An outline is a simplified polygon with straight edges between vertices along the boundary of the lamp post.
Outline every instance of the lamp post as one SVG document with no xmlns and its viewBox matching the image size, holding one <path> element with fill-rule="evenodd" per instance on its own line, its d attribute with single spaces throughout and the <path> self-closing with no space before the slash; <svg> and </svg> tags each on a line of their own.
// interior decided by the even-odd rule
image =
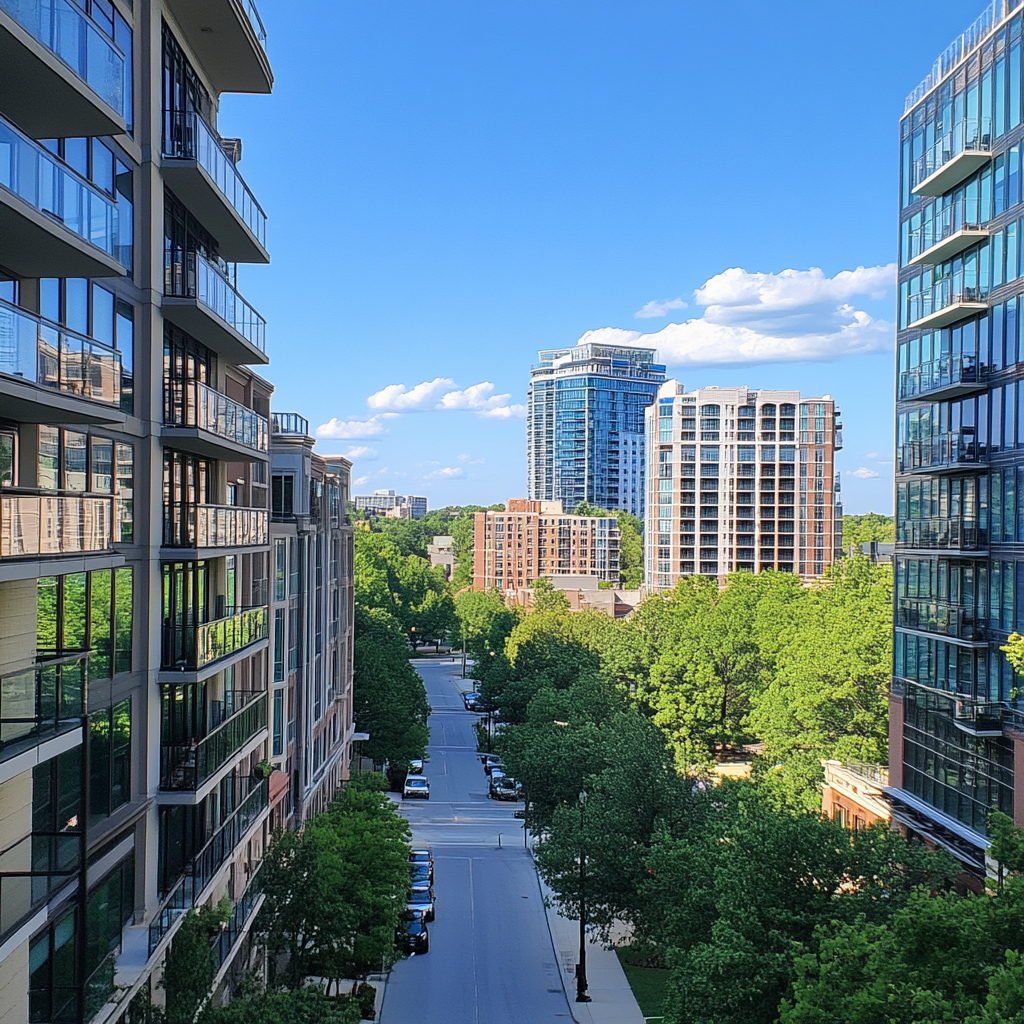
<svg viewBox="0 0 1024 1024">
<path fill-rule="evenodd" d="M 586 857 L 584 835 L 584 807 L 587 795 L 584 790 L 579 795 L 580 821 L 580 850 L 579 854 L 580 888 L 580 914 L 579 918 L 580 938 L 579 961 L 577 965 L 577 993 L 575 1001 L 579 1003 L 593 1001 L 587 992 L 588 986 L 586 971 L 586 925 L 587 921 L 586 906 Z"/>
</svg>

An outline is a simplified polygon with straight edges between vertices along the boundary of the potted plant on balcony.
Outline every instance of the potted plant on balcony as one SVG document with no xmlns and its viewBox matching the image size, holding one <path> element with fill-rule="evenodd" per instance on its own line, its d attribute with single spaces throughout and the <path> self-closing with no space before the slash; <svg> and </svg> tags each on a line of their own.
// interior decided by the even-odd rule
<svg viewBox="0 0 1024 1024">
<path fill-rule="evenodd" d="M 269 778 L 276 768 L 270 761 L 263 759 L 257 763 L 253 771 L 253 778 L 261 781 Z"/>
</svg>

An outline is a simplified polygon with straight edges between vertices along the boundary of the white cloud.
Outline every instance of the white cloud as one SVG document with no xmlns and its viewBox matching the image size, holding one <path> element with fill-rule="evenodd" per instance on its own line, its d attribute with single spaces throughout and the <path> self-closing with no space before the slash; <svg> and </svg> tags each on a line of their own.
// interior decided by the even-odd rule
<svg viewBox="0 0 1024 1024">
<path fill-rule="evenodd" d="M 367 446 L 353 446 L 344 453 L 344 457 L 351 461 L 369 461 L 377 458 L 379 454 L 377 450 Z"/>
<path fill-rule="evenodd" d="M 525 405 L 513 404 L 509 393 L 494 394 L 495 384 L 484 381 L 460 390 L 452 379 L 439 377 L 410 387 L 404 384 L 391 384 L 369 396 L 367 402 L 370 407 L 378 411 L 374 418 L 392 418 L 406 412 L 431 410 L 454 411 L 470 411 L 487 418 L 504 419 L 526 417 Z"/>
<path fill-rule="evenodd" d="M 839 272 L 830 279 L 817 267 L 805 271 L 785 270 L 777 274 L 752 273 L 734 267 L 709 279 L 694 292 L 697 302 L 706 307 L 702 316 L 667 325 L 660 331 L 648 334 L 616 328 L 603 328 L 585 333 L 579 340 L 657 348 L 664 362 L 684 366 L 801 361 L 829 361 L 848 355 L 885 351 L 893 346 L 894 326 L 855 307 L 849 300 L 859 297 L 881 300 L 896 281 L 894 264 Z"/>
<path fill-rule="evenodd" d="M 365 420 L 353 420 L 343 421 L 335 417 L 317 427 L 315 433 L 318 438 L 331 439 L 357 439 L 378 436 L 387 432 L 379 417 L 375 416 Z"/>
<path fill-rule="evenodd" d="M 434 407 L 438 396 L 455 390 L 455 381 L 449 378 L 438 377 L 431 381 L 426 381 L 409 388 L 404 384 L 391 384 L 369 396 L 366 402 L 370 408 L 392 413 L 422 410 Z"/>
<path fill-rule="evenodd" d="M 669 311 L 680 309 L 684 309 L 688 307 L 688 303 L 677 297 L 677 298 L 661 302 L 654 300 L 649 301 L 634 314 L 634 318 L 658 318 L 667 316 Z"/>
<path fill-rule="evenodd" d="M 369 475 L 363 475 L 353 480 L 353 485 L 361 485 L 367 483 L 370 479 Z"/>
<path fill-rule="evenodd" d="M 866 479 L 876 478 L 879 476 L 878 472 L 866 467 L 862 467 L 852 471 L 847 471 L 847 475 L 851 475 L 857 478 Z"/>
<path fill-rule="evenodd" d="M 463 469 L 460 467 L 443 467 L 425 475 L 423 479 L 444 479 L 457 478 L 463 476 Z"/>
</svg>

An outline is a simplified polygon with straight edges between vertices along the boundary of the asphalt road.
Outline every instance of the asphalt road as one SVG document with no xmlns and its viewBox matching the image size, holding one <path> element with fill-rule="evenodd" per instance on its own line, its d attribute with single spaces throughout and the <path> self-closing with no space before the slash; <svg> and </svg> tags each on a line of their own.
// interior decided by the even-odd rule
<svg viewBox="0 0 1024 1024">
<path fill-rule="evenodd" d="M 430 953 L 411 957 L 395 966 L 382 1003 L 381 1024 L 563 1024 L 572 1020 L 560 979 L 535 870 L 524 845 L 522 823 L 511 816 L 516 805 L 487 799 L 487 780 L 476 752 L 472 723 L 478 717 L 464 710 L 460 693 L 472 683 L 458 678 L 460 666 L 448 661 L 422 661 L 415 663 L 425 682 L 431 708 L 429 759 L 424 772 L 431 785 L 430 801 L 405 800 L 402 809 L 412 828 L 414 841 L 431 845 L 435 860 L 436 920 L 429 924 Z"/>
</svg>

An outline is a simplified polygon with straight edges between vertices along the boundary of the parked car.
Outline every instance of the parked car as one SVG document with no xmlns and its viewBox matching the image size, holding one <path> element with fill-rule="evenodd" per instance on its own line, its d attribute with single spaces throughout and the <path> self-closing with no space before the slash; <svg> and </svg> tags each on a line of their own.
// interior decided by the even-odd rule
<svg viewBox="0 0 1024 1024">
<path fill-rule="evenodd" d="M 411 888 L 407 902 L 407 909 L 421 914 L 424 920 L 428 922 L 434 920 L 435 914 L 435 899 L 433 887 L 429 885 L 416 885 Z"/>
<path fill-rule="evenodd" d="M 489 754 L 484 756 L 483 761 L 484 770 L 487 775 L 491 775 L 495 769 L 503 773 L 504 765 L 502 759 L 497 755 Z"/>
<path fill-rule="evenodd" d="M 519 788 L 515 780 L 509 776 L 501 775 L 496 778 L 493 772 L 489 788 L 489 797 L 493 799 L 518 801 L 519 797 Z"/>
<path fill-rule="evenodd" d="M 424 761 L 421 759 L 414 759 L 409 762 L 409 774 L 422 775 L 424 768 Z"/>
<path fill-rule="evenodd" d="M 429 800 L 430 794 L 429 780 L 422 776 L 410 776 L 406 778 L 403 788 L 403 798 L 417 797 L 421 797 Z"/>
<path fill-rule="evenodd" d="M 465 708 L 469 711 L 476 711 L 476 705 L 480 698 L 480 694 L 477 692 L 464 692 L 462 696 Z"/>
<path fill-rule="evenodd" d="M 410 877 L 412 885 L 421 884 L 429 884 L 433 882 L 433 870 L 431 866 L 426 863 L 420 862 L 410 863 Z"/>
<path fill-rule="evenodd" d="M 429 932 L 420 912 L 408 910 L 402 913 L 402 923 L 397 936 L 397 944 L 406 952 L 412 954 L 421 954 L 429 952 Z"/>
<path fill-rule="evenodd" d="M 429 865 L 431 872 L 433 871 L 434 859 L 432 855 L 432 849 L 428 846 L 411 848 L 409 856 L 410 863 L 425 863 Z"/>
</svg>

